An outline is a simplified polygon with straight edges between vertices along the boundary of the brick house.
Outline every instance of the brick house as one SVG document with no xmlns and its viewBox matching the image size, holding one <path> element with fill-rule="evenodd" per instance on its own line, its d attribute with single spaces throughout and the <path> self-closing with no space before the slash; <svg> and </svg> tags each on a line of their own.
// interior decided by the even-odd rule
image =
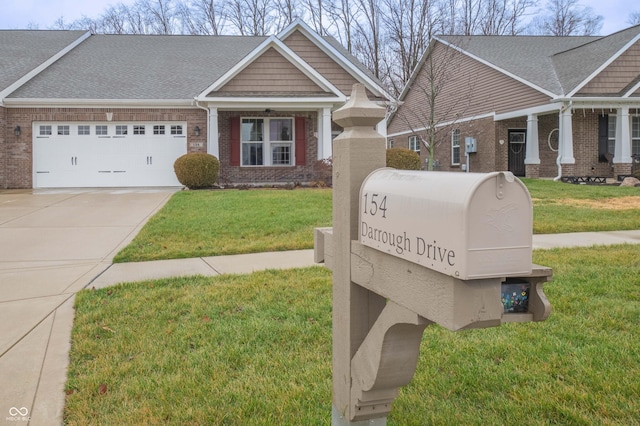
<svg viewBox="0 0 640 426">
<path fill-rule="evenodd" d="M 221 165 L 220 181 L 224 184 L 306 183 L 316 180 L 316 163 L 332 155 L 332 136 L 340 131 L 331 124 L 331 112 L 346 103 L 354 83 L 362 83 L 373 100 L 386 104 L 391 98 L 372 75 L 332 38 L 322 37 L 298 20 L 277 35 L 268 37 L 207 36 L 96 35 L 79 31 L 42 31 L 20 30 L 0 31 L 0 188 L 105 187 L 138 186 L 178 186 L 172 162 L 186 152 L 207 152 L 219 158 Z"/>
<path fill-rule="evenodd" d="M 582 36 L 558 37 L 536 36 L 443 36 L 434 38 L 400 97 L 398 108 L 390 119 L 387 133 L 389 145 L 405 147 L 419 151 L 425 159 L 428 128 L 433 128 L 435 135 L 434 167 L 440 170 L 482 172 L 509 170 L 518 176 L 537 177 L 584 176 L 615 178 L 630 173 L 635 156 L 640 155 L 640 25 L 606 36 Z"/>
</svg>

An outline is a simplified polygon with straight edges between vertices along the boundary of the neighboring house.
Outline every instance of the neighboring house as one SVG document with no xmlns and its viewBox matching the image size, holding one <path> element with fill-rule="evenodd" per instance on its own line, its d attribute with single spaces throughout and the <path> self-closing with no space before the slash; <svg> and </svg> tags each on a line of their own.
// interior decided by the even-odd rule
<svg viewBox="0 0 640 426">
<path fill-rule="evenodd" d="M 218 157 L 221 163 L 220 181 L 224 184 L 308 183 L 316 179 L 316 162 L 332 156 L 332 136 L 341 131 L 331 122 L 331 112 L 345 103 L 354 83 L 363 83 L 372 100 L 385 103 L 391 99 L 374 77 L 333 39 L 319 36 L 299 20 L 274 37 L 208 36 L 95 35 L 79 31 L 0 31 L 0 188 L 163 186 L 178 185 L 173 169 L 174 159 L 188 152 L 207 152 Z M 384 121 L 379 129 L 387 129 Z"/>
<path fill-rule="evenodd" d="M 640 155 L 640 26 L 635 26 L 605 37 L 491 36 L 442 36 L 434 38 L 400 97 L 400 105 L 390 120 L 387 133 L 391 144 L 421 151 L 423 159 L 428 155 L 425 143 L 429 128 L 433 127 L 436 137 L 434 161 L 435 170 L 483 172 L 509 170 L 519 177 L 597 176 L 613 178 L 631 173 L 633 156 Z M 465 142 L 475 143 L 476 152 L 465 152 Z M 429 106 L 434 105 L 432 116 Z"/>
</svg>

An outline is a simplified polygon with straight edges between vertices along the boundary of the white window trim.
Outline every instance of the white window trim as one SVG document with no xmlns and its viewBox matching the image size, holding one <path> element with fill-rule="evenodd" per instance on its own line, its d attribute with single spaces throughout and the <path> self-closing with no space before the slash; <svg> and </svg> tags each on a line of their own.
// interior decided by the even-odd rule
<svg viewBox="0 0 640 426">
<path fill-rule="evenodd" d="M 451 165 L 457 166 L 461 164 L 461 148 L 460 143 L 461 133 L 459 129 L 454 129 L 451 133 Z M 455 153 L 456 149 L 457 151 L 458 162 L 454 162 Z"/>
<path fill-rule="evenodd" d="M 294 117 L 241 117 L 240 120 L 240 161 L 241 167 L 295 167 L 295 121 Z M 263 120 L 263 141 L 247 141 L 243 140 L 242 124 L 244 120 Z M 270 120 L 290 120 L 291 126 L 290 132 L 291 140 L 289 141 L 276 140 L 270 141 Z M 244 157 L 244 150 L 243 148 L 245 144 L 262 144 L 262 165 L 245 164 Z M 289 164 L 273 164 L 273 148 L 278 147 L 289 145 Z"/>
<path fill-rule="evenodd" d="M 419 154 L 420 154 L 420 148 L 421 150 L 420 144 L 418 138 L 418 136 L 414 135 L 408 137 L 408 148 L 413 151 Z"/>
</svg>

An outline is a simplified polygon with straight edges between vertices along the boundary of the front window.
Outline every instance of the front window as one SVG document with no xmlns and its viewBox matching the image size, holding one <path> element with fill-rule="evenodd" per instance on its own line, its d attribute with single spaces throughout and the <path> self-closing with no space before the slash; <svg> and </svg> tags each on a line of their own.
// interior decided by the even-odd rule
<svg viewBox="0 0 640 426">
<path fill-rule="evenodd" d="M 291 165 L 293 160 L 293 119 L 289 118 L 243 118 L 241 122 L 242 166 L 260 166 L 265 165 L 270 166 Z"/>
<path fill-rule="evenodd" d="M 632 119 L 632 155 L 637 156 L 635 157 L 640 157 L 640 116 L 633 116 Z"/>
<path fill-rule="evenodd" d="M 608 130 L 607 137 L 608 135 L 607 148 L 607 152 L 612 155 L 615 153 L 616 126 L 617 116 L 615 115 L 608 115 Z"/>
<path fill-rule="evenodd" d="M 387 148 L 389 149 L 394 147 L 394 141 L 393 139 L 389 139 L 387 142 Z"/>
<path fill-rule="evenodd" d="M 419 155 L 420 153 L 420 145 L 417 136 L 410 136 L 409 139 L 409 149 L 418 153 Z"/>
<path fill-rule="evenodd" d="M 451 141 L 451 159 L 452 165 L 460 165 L 460 129 L 456 129 L 452 132 Z"/>
</svg>

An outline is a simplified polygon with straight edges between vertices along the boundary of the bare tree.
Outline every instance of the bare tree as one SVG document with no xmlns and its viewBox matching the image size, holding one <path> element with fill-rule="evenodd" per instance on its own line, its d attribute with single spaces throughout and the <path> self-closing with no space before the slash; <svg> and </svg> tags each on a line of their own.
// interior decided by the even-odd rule
<svg viewBox="0 0 640 426">
<path fill-rule="evenodd" d="M 355 5 L 353 0 L 332 0 L 325 2 L 327 12 L 329 19 L 329 27 L 334 29 L 333 35 L 351 54 L 353 51 L 353 46 L 355 23 L 359 15 L 359 10 Z"/>
<path fill-rule="evenodd" d="M 414 99 L 405 99 L 405 104 L 400 106 L 396 114 L 398 118 L 404 122 L 418 138 L 427 151 L 428 170 L 433 170 L 435 162 L 436 147 L 449 140 L 450 130 L 455 123 L 468 112 L 472 104 L 472 95 L 474 91 L 474 77 L 465 73 L 461 63 L 463 56 L 460 51 L 443 43 L 432 41 L 421 63 L 420 68 L 409 83 L 412 89 L 410 95 Z"/>
<path fill-rule="evenodd" d="M 235 28 L 240 35 L 255 36 L 263 36 L 269 33 L 273 22 L 272 11 L 274 6 L 267 0 L 228 0 L 226 15 L 231 27 Z"/>
<path fill-rule="evenodd" d="M 179 3 L 177 9 L 177 15 L 182 24 L 183 31 L 193 34 L 219 35 L 223 34 L 225 19 L 225 3 L 221 0 L 192 0 L 192 1 Z"/>
<path fill-rule="evenodd" d="M 536 4 L 535 0 L 484 0 L 483 16 L 480 27 L 481 34 L 486 35 L 517 35 L 523 32 L 525 27 L 522 23 L 523 19 Z"/>
<path fill-rule="evenodd" d="M 150 29 L 153 34 L 173 34 L 175 25 L 174 19 L 175 11 L 173 0 L 138 0 L 137 4 L 143 12 L 143 15 L 149 23 Z"/>
<path fill-rule="evenodd" d="M 640 10 L 636 10 L 636 11 L 631 12 L 627 21 L 630 25 L 639 25 L 640 23 Z"/>
<path fill-rule="evenodd" d="M 298 0 L 275 0 L 275 8 L 276 22 L 275 26 L 277 31 L 281 30 L 292 23 L 295 19 L 304 17 L 304 11 L 302 6 Z"/>
<path fill-rule="evenodd" d="M 386 40 L 390 55 L 388 68 L 390 75 L 388 75 L 388 82 L 395 94 L 399 94 L 405 84 L 424 53 L 431 35 L 433 18 L 432 2 L 420 0 L 383 0 L 384 6 L 383 24 L 387 35 Z"/>
<path fill-rule="evenodd" d="M 533 28 L 536 33 L 558 36 L 583 35 L 594 35 L 601 29 L 602 25 L 603 17 L 594 13 L 592 8 L 580 5 L 577 0 L 549 0 L 547 3 L 548 14 L 540 16 L 533 21 Z"/>
<path fill-rule="evenodd" d="M 377 77 L 383 76 L 382 67 L 381 51 L 382 39 L 381 12 L 381 0 L 355 0 L 362 12 L 361 19 L 355 21 L 356 25 L 356 31 L 355 33 L 357 37 L 354 41 L 354 52 L 358 57 L 371 71 Z"/>
</svg>

